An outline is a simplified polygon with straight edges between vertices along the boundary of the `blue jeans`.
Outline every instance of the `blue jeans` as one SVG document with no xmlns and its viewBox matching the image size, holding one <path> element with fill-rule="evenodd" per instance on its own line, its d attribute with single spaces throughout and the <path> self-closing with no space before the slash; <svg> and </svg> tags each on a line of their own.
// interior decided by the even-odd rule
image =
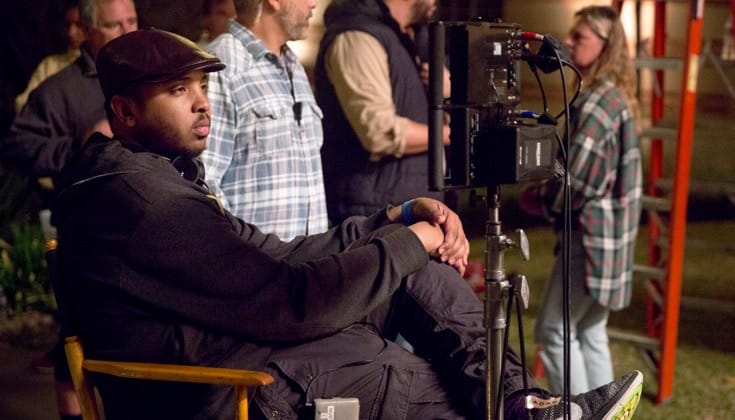
<svg viewBox="0 0 735 420">
<path fill-rule="evenodd" d="M 570 258 L 570 373 L 570 395 L 577 395 L 613 381 L 613 371 L 606 328 L 609 310 L 601 305 L 587 293 L 585 278 L 585 252 L 583 246 L 581 232 L 575 231 L 572 235 Z M 562 262 L 560 254 L 554 266 L 551 278 L 547 283 L 535 328 L 535 341 L 542 347 L 540 354 L 549 383 L 549 389 L 552 393 L 561 394 L 563 385 L 563 357 Z"/>
</svg>

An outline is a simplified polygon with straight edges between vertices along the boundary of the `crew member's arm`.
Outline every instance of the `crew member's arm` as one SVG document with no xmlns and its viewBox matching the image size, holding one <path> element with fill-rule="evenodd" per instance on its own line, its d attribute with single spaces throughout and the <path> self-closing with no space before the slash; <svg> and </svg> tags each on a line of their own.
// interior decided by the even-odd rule
<svg viewBox="0 0 735 420">
<path fill-rule="evenodd" d="M 371 155 L 371 160 L 377 161 L 386 156 L 400 157 L 405 154 L 412 154 L 424 152 L 428 149 L 428 126 L 397 115 L 391 88 L 387 54 L 378 41 L 367 33 L 356 31 L 347 31 L 336 37 L 326 54 L 325 61 L 328 78 L 334 86 L 341 106 L 349 122 L 364 147 Z M 445 124 L 443 136 L 446 145 L 449 141 L 449 127 Z"/>
<path fill-rule="evenodd" d="M 203 326 L 261 340 L 303 340 L 331 334 L 362 319 L 375 307 L 387 301 L 400 286 L 403 277 L 425 266 L 428 262 L 428 254 L 442 243 L 443 234 L 440 228 L 423 222 L 412 228 L 391 223 L 372 232 L 344 251 L 312 259 L 281 257 L 277 248 L 282 247 L 290 254 L 312 253 L 312 249 L 330 248 L 338 232 L 330 231 L 325 234 L 305 237 L 265 249 L 260 246 L 264 236 L 253 230 L 251 241 L 232 227 L 232 221 L 210 198 L 190 196 L 155 200 L 146 207 L 145 215 L 134 228 L 125 251 L 127 259 L 119 286 L 123 292 Z"/>
<path fill-rule="evenodd" d="M 449 70 L 445 66 L 443 69 L 443 97 L 448 99 L 451 95 L 451 79 Z M 423 84 L 428 90 L 429 84 L 429 63 L 425 62 L 421 64 L 420 71 L 420 76 Z"/>
<path fill-rule="evenodd" d="M 14 120 L 7 135 L 0 140 L 0 157 L 4 163 L 30 176 L 41 177 L 58 175 L 76 146 L 74 137 L 70 132 L 68 117 L 63 111 L 63 107 L 53 106 L 60 104 L 61 99 L 53 96 L 46 90 L 35 89 L 31 94 L 28 101 L 21 111 Z"/>
<path fill-rule="evenodd" d="M 16 116 L 21 110 L 26 103 L 31 92 L 49 77 L 74 62 L 80 55 L 80 49 L 72 49 L 62 54 L 56 54 L 45 57 L 39 64 L 32 74 L 24 91 L 15 97 L 15 104 Z"/>
<path fill-rule="evenodd" d="M 462 275 L 467 265 L 470 247 L 459 216 L 442 202 L 434 199 L 421 197 L 406 202 L 401 205 L 389 208 L 386 213 L 389 220 L 396 223 L 402 223 L 409 226 L 413 229 L 417 223 L 424 222 L 439 228 L 443 234 L 442 242 L 433 252 L 429 251 L 431 256 L 456 268 Z"/>
<path fill-rule="evenodd" d="M 287 243 L 282 242 L 277 236 L 264 234 L 259 229 L 228 214 L 238 234 L 275 258 L 282 258 L 292 263 L 310 260 L 341 252 L 366 242 L 374 232 L 389 224 L 401 224 L 410 228 L 419 235 L 423 232 L 433 235 L 423 224 L 428 224 L 439 229 L 442 239 L 440 244 L 434 244 L 429 237 L 425 242 L 426 250 L 431 257 L 453 266 L 462 274 L 466 268 L 470 247 L 459 216 L 440 201 L 430 198 L 420 197 L 396 206 L 391 206 L 368 217 L 360 216 L 353 216 L 322 234 L 297 237 Z M 319 246 L 304 245 L 314 243 L 319 240 Z"/>
</svg>

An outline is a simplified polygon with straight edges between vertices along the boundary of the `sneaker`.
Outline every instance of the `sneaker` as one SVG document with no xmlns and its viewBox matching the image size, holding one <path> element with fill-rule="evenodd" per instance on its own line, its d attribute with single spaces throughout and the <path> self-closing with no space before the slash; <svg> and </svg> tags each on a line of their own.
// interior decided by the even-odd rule
<svg viewBox="0 0 735 420">
<path fill-rule="evenodd" d="M 642 392 L 642 386 L 643 374 L 638 371 L 632 371 L 619 379 L 596 389 L 571 397 L 569 418 L 573 420 L 626 420 L 631 419 L 640 400 Z M 545 398 L 529 396 L 526 403 L 527 408 L 531 409 L 531 419 L 538 420 L 550 420 L 563 419 L 563 406 L 559 397 Z"/>
</svg>

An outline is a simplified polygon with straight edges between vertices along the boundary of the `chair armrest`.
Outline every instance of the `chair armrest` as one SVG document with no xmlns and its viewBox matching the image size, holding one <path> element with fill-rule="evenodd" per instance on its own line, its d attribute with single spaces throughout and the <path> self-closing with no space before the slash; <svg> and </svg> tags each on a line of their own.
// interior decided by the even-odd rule
<svg viewBox="0 0 735 420">
<path fill-rule="evenodd" d="M 87 359 L 83 361 L 83 367 L 88 371 L 102 373 L 120 377 L 135 379 L 216 384 L 254 386 L 268 385 L 275 380 L 272 376 L 264 372 L 235 369 L 197 366 L 151 363 L 125 362 Z"/>
</svg>

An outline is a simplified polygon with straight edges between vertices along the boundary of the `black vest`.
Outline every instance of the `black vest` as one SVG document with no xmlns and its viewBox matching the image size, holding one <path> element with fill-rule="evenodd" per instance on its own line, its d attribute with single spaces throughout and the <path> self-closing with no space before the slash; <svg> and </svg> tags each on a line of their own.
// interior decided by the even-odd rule
<svg viewBox="0 0 735 420">
<path fill-rule="evenodd" d="M 362 146 L 340 107 L 334 88 L 327 78 L 324 62 L 324 54 L 338 34 L 354 29 L 370 34 L 378 40 L 387 53 L 393 101 L 398 115 L 426 125 L 428 118 L 428 105 L 425 87 L 421 81 L 415 58 L 414 44 L 401 31 L 382 1 L 364 1 L 355 3 L 370 6 L 369 11 L 344 8 L 341 12 L 333 10 L 320 46 L 315 69 L 316 99 L 323 111 L 324 143 L 321 151 L 328 211 L 332 223 L 338 223 L 348 216 L 359 214 L 368 215 L 389 204 L 399 204 L 404 201 L 419 196 L 430 196 L 441 200 L 442 194 L 428 191 L 428 158 L 426 153 L 405 156 L 401 158 L 385 157 L 378 162 L 369 162 L 369 154 Z"/>
</svg>

